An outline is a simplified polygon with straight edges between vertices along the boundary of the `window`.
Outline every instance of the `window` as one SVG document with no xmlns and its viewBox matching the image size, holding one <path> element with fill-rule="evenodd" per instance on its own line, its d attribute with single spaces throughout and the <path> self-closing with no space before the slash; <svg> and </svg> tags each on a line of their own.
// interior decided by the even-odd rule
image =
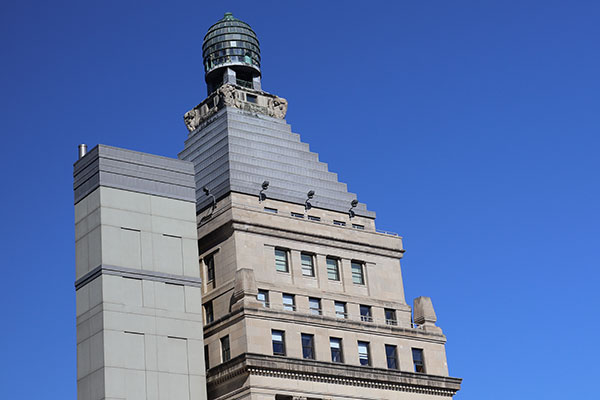
<svg viewBox="0 0 600 400">
<path fill-rule="evenodd" d="M 352 224 L 352 227 L 356 229 L 363 230 L 364 230 L 364 225 L 356 224 Z"/>
<path fill-rule="evenodd" d="M 338 260 L 334 258 L 329 257 L 328 256 L 326 260 L 328 279 L 331 280 L 338 281 L 340 280 L 339 273 Z"/>
<path fill-rule="evenodd" d="M 367 366 L 371 365 L 370 355 L 369 348 L 369 342 L 359 341 L 358 342 L 358 349 L 359 361 L 360 365 Z"/>
<path fill-rule="evenodd" d="M 270 304 L 269 303 L 269 292 L 265 290 L 258 290 L 257 299 L 258 301 L 262 303 L 263 307 L 268 308 L 269 308 Z"/>
<path fill-rule="evenodd" d="M 257 96 L 249 94 L 246 94 L 246 100 L 251 103 L 257 103 Z"/>
<path fill-rule="evenodd" d="M 331 337 L 330 340 L 330 345 L 332 363 L 333 362 L 343 363 L 342 342 L 342 338 L 335 338 Z"/>
<path fill-rule="evenodd" d="M 321 218 L 316 216 L 313 216 L 309 215 L 308 218 L 309 220 L 314 221 L 321 221 Z"/>
<path fill-rule="evenodd" d="M 310 297 L 309 300 L 309 305 L 310 313 L 316 315 L 321 315 L 321 300 L 318 298 L 314 298 Z"/>
<path fill-rule="evenodd" d="M 333 224 L 339 226 L 346 226 L 346 223 L 342 221 L 334 220 L 333 219 Z"/>
<path fill-rule="evenodd" d="M 314 346 L 314 335 L 310 334 L 306 334 L 302 333 L 301 335 L 302 349 L 302 354 L 304 359 L 315 359 Z"/>
<path fill-rule="evenodd" d="M 360 305 L 360 309 L 361 321 L 373 322 L 371 321 L 373 320 L 372 317 L 371 306 L 364 305 Z"/>
<path fill-rule="evenodd" d="M 231 359 L 230 351 L 229 336 L 225 336 L 220 339 L 221 345 L 222 362 L 225 362 Z"/>
<path fill-rule="evenodd" d="M 336 300 L 335 305 L 335 311 L 336 317 L 341 318 L 346 318 L 346 303 L 342 302 L 337 302 Z"/>
<path fill-rule="evenodd" d="M 354 284 L 363 285 L 364 285 L 364 283 L 363 264 L 359 262 L 355 261 L 352 261 L 351 264 L 352 276 L 352 280 Z"/>
<path fill-rule="evenodd" d="M 208 324 L 213 322 L 214 320 L 213 307 L 212 301 L 210 301 L 204 304 L 205 316 L 205 323 Z"/>
<path fill-rule="evenodd" d="M 295 311 L 295 296 L 291 294 L 285 294 L 285 292 L 282 296 L 283 302 L 283 309 L 289 311 Z"/>
<path fill-rule="evenodd" d="M 215 277 L 214 260 L 214 255 L 210 255 L 204 258 L 204 262 L 206 267 L 206 277 L 207 285 L 209 285 L 214 282 Z"/>
<path fill-rule="evenodd" d="M 204 348 L 204 352 L 205 368 L 208 369 L 209 369 L 209 350 L 208 345 L 205 345 Z"/>
<path fill-rule="evenodd" d="M 291 212 L 291 216 L 293 217 L 300 218 L 304 218 L 304 214 L 293 212 Z"/>
<path fill-rule="evenodd" d="M 414 365 L 414 371 L 420 373 L 425 373 L 425 368 L 424 364 L 423 351 L 422 349 L 412 348 L 413 363 Z"/>
<path fill-rule="evenodd" d="M 398 363 L 397 352 L 397 346 L 393 345 L 390 345 L 386 344 L 385 346 L 385 350 L 387 362 L 387 367 L 390 369 L 399 369 Z"/>
<path fill-rule="evenodd" d="M 264 206 L 264 211 L 267 212 L 272 213 L 276 213 L 274 214 L 278 213 L 278 210 L 273 208 L 265 207 Z"/>
<path fill-rule="evenodd" d="M 301 253 L 301 257 L 302 275 L 307 276 L 314 277 L 314 272 L 313 257 L 311 254 L 305 253 Z"/>
<path fill-rule="evenodd" d="M 277 249 L 276 247 L 275 252 L 275 261 L 276 271 L 283 272 L 289 272 L 288 258 L 288 254 L 287 250 L 281 249 Z"/>
<path fill-rule="evenodd" d="M 285 348 L 284 335 L 285 335 L 284 331 L 276 330 L 272 330 L 272 338 L 273 354 L 276 355 L 285 355 Z"/>
<path fill-rule="evenodd" d="M 394 309 L 387 309 L 386 307 L 385 312 L 386 325 L 397 325 L 396 312 Z"/>
</svg>

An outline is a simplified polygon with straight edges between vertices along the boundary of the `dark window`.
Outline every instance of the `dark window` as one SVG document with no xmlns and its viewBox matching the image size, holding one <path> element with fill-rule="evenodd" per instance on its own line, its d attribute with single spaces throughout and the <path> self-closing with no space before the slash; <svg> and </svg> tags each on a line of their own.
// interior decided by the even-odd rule
<svg viewBox="0 0 600 400">
<path fill-rule="evenodd" d="M 302 349 L 303 358 L 306 359 L 315 359 L 314 348 L 314 335 L 310 334 L 306 334 L 302 333 L 301 335 Z"/>
<path fill-rule="evenodd" d="M 371 306 L 364 305 L 360 305 L 360 309 L 361 321 L 365 321 L 370 322 L 373 320 L 372 317 Z"/>
<path fill-rule="evenodd" d="M 314 273 L 313 256 L 310 254 L 305 253 L 301 253 L 301 259 L 302 275 L 307 276 L 314 277 Z"/>
<path fill-rule="evenodd" d="M 340 281 L 339 274 L 338 260 L 334 258 L 327 257 L 326 261 L 327 267 L 327 268 L 328 279 L 331 280 Z"/>
<path fill-rule="evenodd" d="M 422 349 L 412 348 L 413 363 L 414 365 L 414 371 L 420 373 L 425 373 L 425 368 L 424 364 L 423 351 Z"/>
<path fill-rule="evenodd" d="M 214 257 L 215 256 L 211 255 L 204 258 L 204 262 L 206 266 L 206 276 L 207 284 L 209 284 L 214 281 L 215 277 L 214 261 Z"/>
<path fill-rule="evenodd" d="M 386 344 L 385 346 L 385 350 L 387 362 L 387 365 L 389 369 L 399 369 L 398 363 L 397 352 L 397 346 L 394 345 L 390 345 Z"/>
<path fill-rule="evenodd" d="M 342 226 L 346 226 L 346 223 L 342 221 L 334 220 L 333 219 L 333 224 L 335 225 Z"/>
<path fill-rule="evenodd" d="M 222 362 L 226 362 L 226 361 L 230 360 L 231 356 L 230 351 L 229 336 L 225 336 L 220 339 L 221 344 Z"/>
<path fill-rule="evenodd" d="M 291 294 L 285 294 L 285 292 L 282 296 L 283 304 L 283 309 L 287 311 L 295 311 L 295 296 Z"/>
<path fill-rule="evenodd" d="M 341 318 L 347 318 L 346 305 L 346 303 L 344 302 L 337 302 L 337 301 L 334 303 L 335 307 L 335 311 L 336 317 Z"/>
<path fill-rule="evenodd" d="M 386 308 L 385 310 L 385 314 L 386 324 L 389 325 L 397 325 L 396 312 L 395 310 Z"/>
<path fill-rule="evenodd" d="M 204 352 L 205 368 L 208 369 L 209 369 L 210 365 L 209 364 L 209 350 L 208 345 L 205 345 L 204 348 Z"/>
<path fill-rule="evenodd" d="M 285 343 L 284 338 L 285 334 L 284 331 L 276 330 L 272 330 L 272 338 L 273 354 L 276 355 L 285 355 Z"/>
<path fill-rule="evenodd" d="M 353 260 L 351 264 L 352 276 L 352 280 L 354 284 L 364 285 L 364 281 L 363 264 L 359 262 L 354 261 Z"/>
<path fill-rule="evenodd" d="M 205 323 L 208 324 L 213 322 L 214 320 L 213 307 L 212 301 L 208 301 L 210 302 L 205 303 L 204 307 L 205 311 Z"/>
<path fill-rule="evenodd" d="M 265 207 L 264 206 L 264 211 L 271 213 L 278 213 L 278 210 L 273 208 Z"/>
<path fill-rule="evenodd" d="M 352 227 L 356 229 L 363 230 L 364 230 L 364 225 L 356 224 L 352 224 Z"/>
<path fill-rule="evenodd" d="M 291 212 L 291 216 L 298 218 L 304 218 L 304 214 L 299 213 Z"/>
<path fill-rule="evenodd" d="M 332 338 L 334 337 L 330 338 L 330 345 L 332 362 L 344 363 L 343 362 L 342 342 L 342 338 Z"/>
<path fill-rule="evenodd" d="M 249 94 L 246 94 L 246 98 L 248 102 L 253 103 L 257 103 L 257 96 Z"/>
<path fill-rule="evenodd" d="M 277 249 L 276 247 L 275 252 L 275 262 L 276 270 L 280 272 L 289 272 L 288 257 L 288 251 L 283 249 Z"/>
<path fill-rule="evenodd" d="M 318 298 L 314 298 L 310 297 L 309 300 L 309 305 L 310 313 L 316 315 L 321 315 L 321 300 Z"/>
<path fill-rule="evenodd" d="M 314 216 L 310 216 L 309 214 L 308 218 L 309 220 L 314 221 L 320 221 L 321 219 L 320 217 Z"/>
<path fill-rule="evenodd" d="M 368 366 L 371 365 L 370 354 L 369 342 L 359 341 L 358 342 L 358 352 L 360 365 Z"/>
<path fill-rule="evenodd" d="M 269 292 L 265 290 L 259 290 L 257 296 L 257 300 L 262 303 L 263 307 L 268 308 L 269 308 L 270 304 L 269 303 Z"/>
</svg>

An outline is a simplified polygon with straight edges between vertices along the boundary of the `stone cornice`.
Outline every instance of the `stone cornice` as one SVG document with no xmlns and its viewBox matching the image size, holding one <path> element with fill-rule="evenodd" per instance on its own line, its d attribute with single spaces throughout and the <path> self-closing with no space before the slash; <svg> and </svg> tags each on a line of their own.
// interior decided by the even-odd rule
<svg viewBox="0 0 600 400">
<path fill-rule="evenodd" d="M 254 375 L 288 379 L 380 389 L 451 397 L 459 390 L 462 379 L 456 378 L 369 367 L 276 356 L 272 356 L 250 353 L 246 353 L 207 371 L 207 382 L 210 388 L 230 380 L 241 375 Z"/>
</svg>

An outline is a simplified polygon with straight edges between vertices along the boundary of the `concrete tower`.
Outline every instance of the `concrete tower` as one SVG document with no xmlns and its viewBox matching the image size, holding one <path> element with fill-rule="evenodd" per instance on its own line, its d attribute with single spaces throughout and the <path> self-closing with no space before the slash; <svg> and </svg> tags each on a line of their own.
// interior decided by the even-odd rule
<svg viewBox="0 0 600 400">
<path fill-rule="evenodd" d="M 452 397 L 460 388 L 460 379 L 449 377 L 445 352 L 446 339 L 437 323 L 431 299 L 424 297 L 415 298 L 412 309 L 405 300 L 400 263 L 404 251 L 400 236 L 376 231 L 374 214 L 349 191 L 286 122 L 287 100 L 261 90 L 258 40 L 249 25 L 228 14 L 210 28 L 203 45 L 208 97 L 184 116 L 189 134 L 179 158 L 193 163 L 204 316 L 204 351 L 209 399 L 440 399 Z"/>
<path fill-rule="evenodd" d="M 77 364 L 78 400 L 126 399 L 131 400 L 206 400 L 201 289 L 197 243 L 194 176 L 192 163 L 99 145 L 86 154 L 82 149 L 80 158 L 74 165 L 76 264 Z"/>
</svg>

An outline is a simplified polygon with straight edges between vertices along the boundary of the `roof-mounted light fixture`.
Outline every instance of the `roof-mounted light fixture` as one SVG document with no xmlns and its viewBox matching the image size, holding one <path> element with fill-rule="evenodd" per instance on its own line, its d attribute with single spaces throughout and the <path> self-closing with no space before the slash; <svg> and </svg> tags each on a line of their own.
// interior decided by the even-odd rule
<svg viewBox="0 0 600 400">
<path fill-rule="evenodd" d="M 314 197 L 315 193 L 315 191 L 313 190 L 309 190 L 307 194 L 307 198 L 305 202 L 305 211 L 307 211 L 312 208 L 312 205 L 309 200 L 310 200 Z"/>
<path fill-rule="evenodd" d="M 348 212 L 349 213 L 349 217 L 351 220 L 354 216 L 355 218 L 355 212 L 352 210 L 358 205 L 358 201 L 359 200 L 355 199 L 351 201 L 351 207 Z"/>
<path fill-rule="evenodd" d="M 266 195 L 264 192 L 265 191 L 268 189 L 269 185 L 269 181 L 265 180 L 262 184 L 262 188 L 259 193 L 259 203 L 265 200 L 266 200 L 267 196 Z"/>
</svg>

